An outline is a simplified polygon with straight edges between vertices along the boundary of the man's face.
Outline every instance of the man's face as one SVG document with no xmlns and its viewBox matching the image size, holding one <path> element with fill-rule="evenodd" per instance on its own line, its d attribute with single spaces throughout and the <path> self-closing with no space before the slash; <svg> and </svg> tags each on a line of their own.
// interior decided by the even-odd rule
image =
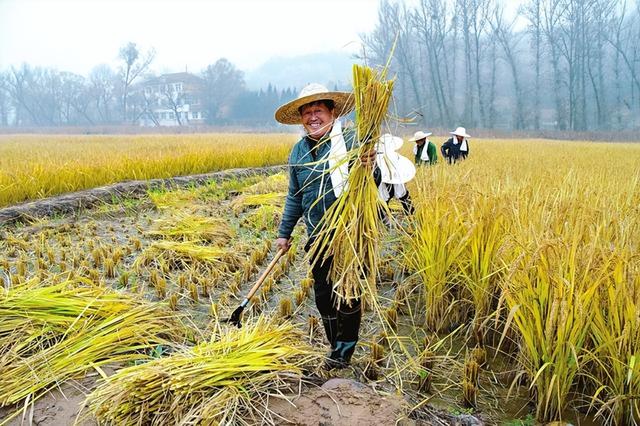
<svg viewBox="0 0 640 426">
<path fill-rule="evenodd" d="M 459 135 L 455 135 L 455 138 L 456 136 L 457 141 L 461 143 L 463 141 L 464 137 Z"/>
<path fill-rule="evenodd" d="M 322 137 L 331 130 L 334 119 L 332 111 L 328 109 L 324 103 L 315 103 L 313 104 L 308 104 L 303 106 L 300 111 L 302 119 L 302 123 L 307 134 L 314 139 L 318 139 Z"/>
<path fill-rule="evenodd" d="M 425 144 L 426 138 L 424 138 L 422 139 L 416 140 L 416 144 L 419 146 L 421 146 Z"/>
</svg>

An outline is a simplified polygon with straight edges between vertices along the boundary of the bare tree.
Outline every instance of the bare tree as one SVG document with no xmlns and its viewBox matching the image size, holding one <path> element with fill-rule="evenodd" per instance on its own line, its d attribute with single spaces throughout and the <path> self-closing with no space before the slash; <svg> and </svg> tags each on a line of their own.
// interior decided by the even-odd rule
<svg viewBox="0 0 640 426">
<path fill-rule="evenodd" d="M 515 20 L 507 24 L 504 18 L 504 10 L 501 6 L 496 6 L 491 23 L 496 41 L 500 44 L 506 61 L 511 71 L 514 87 L 514 98 L 515 102 L 514 119 L 514 129 L 525 129 L 524 95 L 522 85 L 520 78 L 520 71 L 517 62 L 517 47 L 523 36 L 523 33 L 517 34 L 513 29 Z"/>
<path fill-rule="evenodd" d="M 427 54 L 427 62 L 431 85 L 431 92 L 438 110 L 439 124 L 450 124 L 452 118 L 451 107 L 453 103 L 453 96 L 450 90 L 447 90 L 447 79 L 450 78 L 450 73 L 455 64 L 448 58 L 445 43 L 448 33 L 446 0 L 421 0 L 414 17 L 414 25 L 425 46 Z"/>
<path fill-rule="evenodd" d="M 182 117 L 181 116 L 182 110 L 181 106 L 183 105 L 184 101 L 184 92 L 180 91 L 175 88 L 173 84 L 165 84 L 162 92 L 163 98 L 173 113 L 179 126 L 183 125 Z"/>
<path fill-rule="evenodd" d="M 119 50 L 119 57 L 123 62 L 120 70 L 122 89 L 122 116 L 124 121 L 127 121 L 127 103 L 130 87 L 135 80 L 148 69 L 155 56 L 155 51 L 152 49 L 142 55 L 135 43 L 130 42 Z"/>
<path fill-rule="evenodd" d="M 213 124 L 223 119 L 234 102 L 237 98 L 245 89 L 244 74 L 225 58 L 221 58 L 205 69 L 202 75 L 205 81 L 205 106 L 207 113 L 207 120 L 209 124 Z"/>
<path fill-rule="evenodd" d="M 542 19 L 541 0 L 531 0 L 529 4 L 525 4 L 521 12 L 529 21 L 528 30 L 532 40 L 534 55 L 534 62 L 535 76 L 534 85 L 533 108 L 534 117 L 533 124 L 534 129 L 539 130 L 541 125 L 541 67 L 542 45 Z"/>
<path fill-rule="evenodd" d="M 10 96 L 8 88 L 8 82 L 9 76 L 5 72 L 0 72 L 0 126 L 9 126 L 10 102 Z"/>
<path fill-rule="evenodd" d="M 419 45 L 415 43 L 416 36 L 414 27 L 411 24 L 412 16 L 407 10 L 404 4 L 400 7 L 397 3 L 392 5 L 388 2 L 384 2 L 385 6 L 385 11 L 391 22 L 387 24 L 391 30 L 396 30 L 396 34 L 387 34 L 395 39 L 395 56 L 399 65 L 398 74 L 403 78 L 407 80 L 411 95 L 412 105 L 408 107 L 416 114 L 420 116 L 423 122 L 426 114 L 424 102 L 425 99 L 424 92 L 421 88 L 421 82 L 420 73 L 421 65 L 419 60 L 420 56 L 420 51 L 417 55 L 415 50 L 419 49 Z M 391 50 L 389 50 L 387 55 L 391 54 Z M 382 14 L 383 10 L 381 7 L 380 11 Z"/>
<path fill-rule="evenodd" d="M 89 78 L 90 82 L 90 90 L 92 102 L 97 120 L 103 123 L 110 123 L 113 118 L 112 112 L 115 105 L 117 103 L 115 93 L 117 76 L 113 70 L 106 64 L 102 64 L 95 67 L 91 70 Z"/>
<path fill-rule="evenodd" d="M 636 11 L 635 15 L 627 18 L 626 13 L 626 3 L 625 3 L 620 14 L 613 19 L 613 25 L 616 30 L 613 36 L 609 36 L 605 33 L 606 38 L 610 45 L 615 49 L 618 60 L 622 60 L 631 79 L 631 93 L 632 93 L 630 106 L 636 107 L 635 92 L 640 93 L 640 72 L 639 68 L 640 44 L 640 11 Z M 637 3 L 637 7 L 640 8 L 640 3 Z"/>
<path fill-rule="evenodd" d="M 95 123 L 89 112 L 89 107 L 92 101 L 89 87 L 86 82 L 83 76 L 67 72 L 60 73 L 61 85 L 61 108 L 63 119 L 66 124 L 85 124 L 94 125 Z"/>
<path fill-rule="evenodd" d="M 559 45 L 560 41 L 559 28 L 564 12 L 563 6 L 560 0 L 541 0 L 542 22 L 542 27 L 549 51 L 553 73 L 553 94 L 555 102 L 556 124 L 556 128 L 564 131 L 567 127 L 566 106 L 564 100 L 562 87 L 564 69 L 561 67 L 560 58 Z"/>
<path fill-rule="evenodd" d="M 487 125 L 486 100 L 483 91 L 481 68 L 483 53 L 483 43 L 489 29 L 489 17 L 493 4 L 492 0 L 456 0 L 457 15 L 462 16 L 462 26 L 466 64 L 465 85 L 466 83 L 464 121 L 472 126 L 477 124 L 475 113 L 476 105 L 479 112 L 480 124 Z"/>
<path fill-rule="evenodd" d="M 17 124 L 46 125 L 55 125 L 60 123 L 60 115 L 61 81 L 58 73 L 52 69 L 37 67 L 33 68 L 24 63 L 20 68 L 12 67 L 7 80 L 7 85 L 9 92 L 13 99 L 16 110 Z"/>
</svg>

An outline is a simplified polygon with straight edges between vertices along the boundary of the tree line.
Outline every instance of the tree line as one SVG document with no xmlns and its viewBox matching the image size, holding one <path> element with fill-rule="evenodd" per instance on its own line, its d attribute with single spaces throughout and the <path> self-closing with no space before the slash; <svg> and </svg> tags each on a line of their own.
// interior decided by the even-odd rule
<svg viewBox="0 0 640 426">
<path fill-rule="evenodd" d="M 640 2 L 612 0 L 528 0 L 520 6 L 517 17 L 507 17 L 502 3 L 495 0 L 419 0 L 410 7 L 401 2 L 382 0 L 375 30 L 362 36 L 366 61 L 380 66 L 387 63 L 392 51 L 391 72 L 397 74 L 396 105 L 397 113 L 432 127 L 452 127 L 456 125 L 471 127 L 517 129 L 550 129 L 580 131 L 591 130 L 631 129 L 640 127 Z"/>
<path fill-rule="evenodd" d="M 148 112 L 148 101 L 141 90 L 136 90 L 136 85 L 155 76 L 151 69 L 155 54 L 154 50 L 142 51 L 132 42 L 120 48 L 117 68 L 104 64 L 95 66 L 87 77 L 46 67 L 36 67 L 25 64 L 0 72 L 0 126 L 29 127 L 54 126 L 136 125 L 142 114 Z M 294 88 L 279 89 L 271 85 L 261 90 L 247 90 L 243 73 L 225 58 L 221 58 L 197 74 L 202 80 L 202 98 L 205 122 L 210 125 L 244 124 L 252 126 L 274 125 L 273 112 L 279 105 L 295 97 L 298 91 Z M 168 101 L 175 100 L 168 95 Z"/>
<path fill-rule="evenodd" d="M 394 102 L 395 114 L 414 119 L 425 126 L 450 128 L 461 125 L 471 128 L 530 130 L 546 129 L 580 131 L 640 128 L 640 0 L 526 0 L 520 7 L 516 16 L 507 16 L 500 0 L 418 0 L 408 5 L 401 0 L 381 0 L 376 27 L 371 33 L 362 35 L 363 54 L 360 58 L 370 65 L 384 65 L 390 60 L 390 71 L 398 77 Z M 86 76 L 26 64 L 0 71 L 0 126 L 78 126 L 135 124 L 145 109 L 145 99 L 134 86 L 153 75 L 150 69 L 156 53 L 152 50 L 143 52 L 132 42 L 120 48 L 117 68 L 99 64 Z M 270 85 L 262 90 L 247 90 L 243 72 L 222 57 L 197 74 L 204 80 L 204 116 L 208 125 L 240 124 L 253 127 L 274 125 L 273 110 L 297 95 L 297 88 L 279 89 Z"/>
</svg>

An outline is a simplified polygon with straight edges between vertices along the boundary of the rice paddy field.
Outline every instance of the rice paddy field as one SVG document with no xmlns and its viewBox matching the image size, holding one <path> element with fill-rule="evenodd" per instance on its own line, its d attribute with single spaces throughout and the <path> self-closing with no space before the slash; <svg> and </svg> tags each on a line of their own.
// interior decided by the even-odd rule
<svg viewBox="0 0 640 426">
<path fill-rule="evenodd" d="M 197 174 L 233 168 L 266 166 L 286 163 L 289 149 L 297 139 L 295 135 L 271 134 L 260 135 L 240 134 L 217 134 L 213 135 L 118 136 L 108 135 L 69 136 L 53 135 L 44 137 L 39 135 L 0 135 L 0 207 L 68 192 L 91 188 L 126 180 L 139 180 Z"/>
<path fill-rule="evenodd" d="M 55 410 L 68 395 L 75 405 L 68 408 L 71 420 L 84 424 L 340 424 L 340 413 L 330 416 L 317 407 L 304 412 L 301 401 L 332 376 L 361 382 L 361 420 L 370 424 L 477 424 L 530 425 L 558 421 L 584 425 L 632 425 L 640 420 L 640 144 L 519 140 L 471 140 L 471 156 L 461 164 L 422 166 L 408 187 L 417 211 L 409 217 L 392 201 L 392 222 L 382 230 L 375 285 L 366 296 L 361 338 L 350 369 L 326 372 L 321 366 L 328 347 L 313 300 L 313 282 L 303 248 L 306 237 L 301 223 L 296 230 L 292 249 L 279 261 L 244 313 L 242 329 L 224 323 L 275 254 L 274 242 L 287 188 L 286 173 L 220 181 L 185 189 L 150 191 L 140 199 L 121 199 L 73 214 L 0 227 L 0 352 L 0 424 L 17 424 L 30 419 L 39 424 L 66 424 Z M 45 141 L 27 135 L 0 139 L 0 204 L 7 205 L 43 196 L 119 181 L 284 163 L 295 135 L 227 135 L 211 137 L 91 137 L 80 142 L 66 137 Z"/>
</svg>

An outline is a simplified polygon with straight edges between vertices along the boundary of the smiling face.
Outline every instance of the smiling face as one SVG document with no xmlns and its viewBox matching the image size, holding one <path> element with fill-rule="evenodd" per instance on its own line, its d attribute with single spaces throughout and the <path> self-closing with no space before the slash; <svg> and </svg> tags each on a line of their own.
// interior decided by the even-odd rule
<svg viewBox="0 0 640 426">
<path fill-rule="evenodd" d="M 300 108 L 300 112 L 302 119 L 302 123 L 307 135 L 316 140 L 321 138 L 331 130 L 334 121 L 333 110 L 328 107 L 322 100 L 304 105 Z"/>
</svg>

